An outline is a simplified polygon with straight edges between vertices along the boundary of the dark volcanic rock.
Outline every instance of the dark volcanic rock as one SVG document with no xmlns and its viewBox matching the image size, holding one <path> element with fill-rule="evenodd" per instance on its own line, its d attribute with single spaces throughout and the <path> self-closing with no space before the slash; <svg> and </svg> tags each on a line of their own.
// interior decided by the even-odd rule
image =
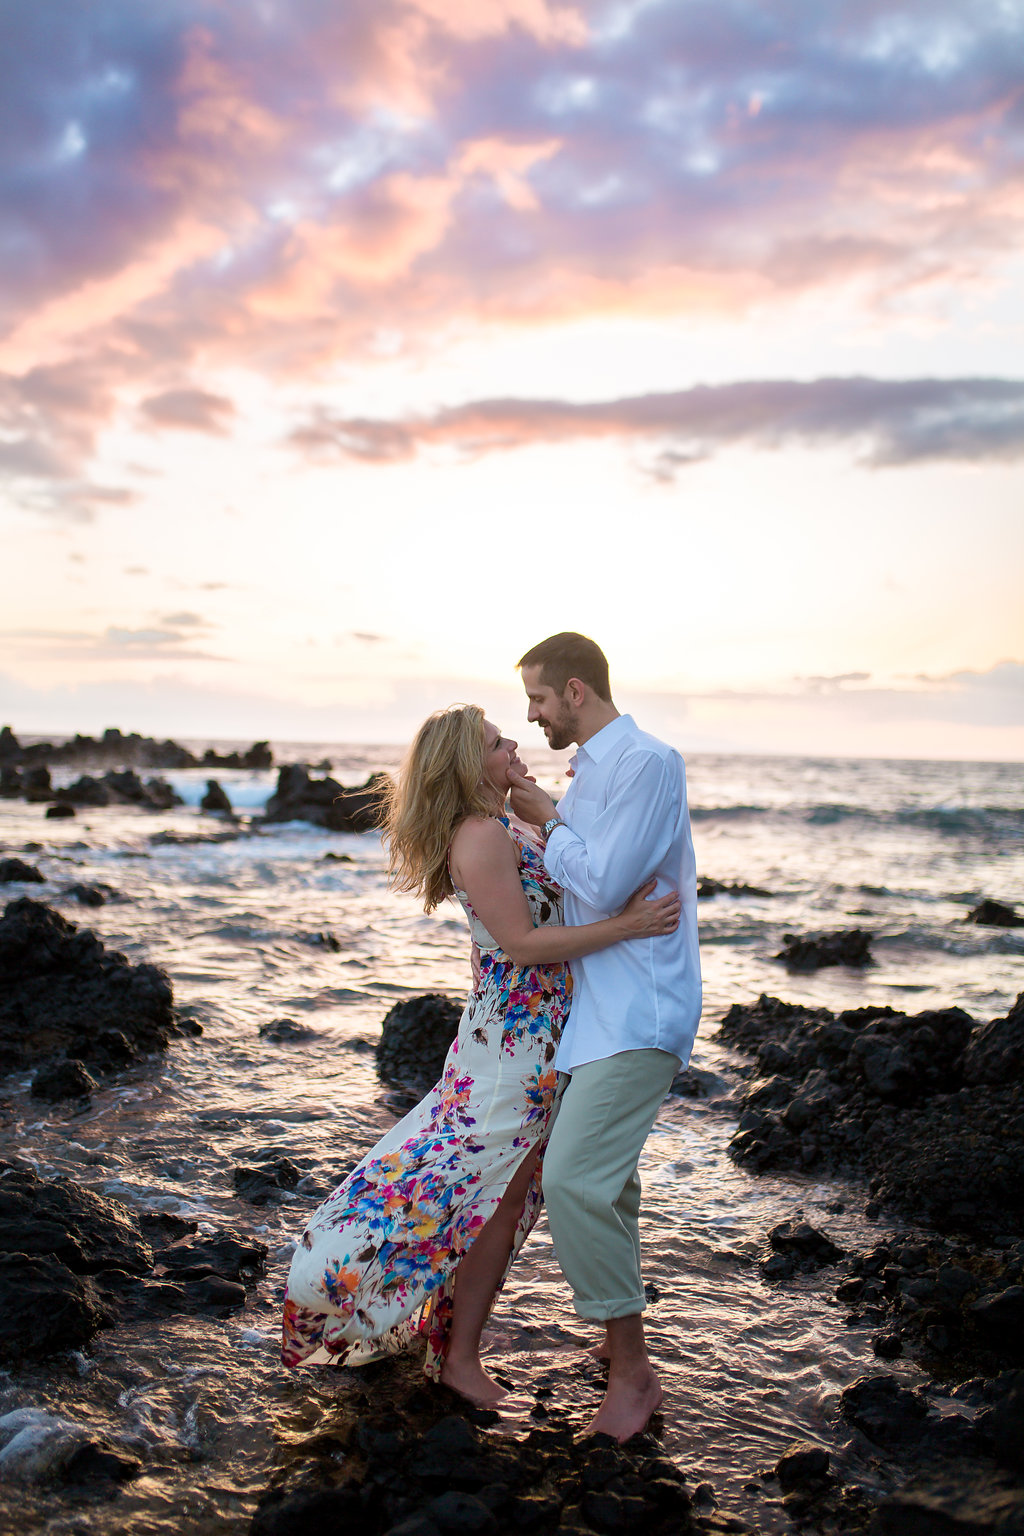
<svg viewBox="0 0 1024 1536">
<path fill-rule="evenodd" d="M 0 733 L 0 764 L 8 766 L 55 764 L 104 764 L 112 767 L 125 766 L 148 769 L 182 769 L 200 766 L 263 769 L 273 767 L 273 756 L 267 740 L 256 742 L 245 752 L 220 753 L 208 748 L 201 759 L 172 740 L 161 741 L 135 733 L 123 733 L 119 728 L 109 728 L 98 738 L 79 734 L 61 743 L 41 742 L 23 747 L 9 727 L 5 726 Z"/>
<path fill-rule="evenodd" d="M 699 882 L 697 893 L 699 899 L 709 899 L 719 895 L 769 897 L 774 894 L 767 890 L 742 883 L 724 883 L 704 876 Z"/>
<path fill-rule="evenodd" d="M 17 768 L 5 763 L 0 766 L 0 798 L 21 798 L 23 787 L 21 774 Z"/>
<path fill-rule="evenodd" d="M 985 899 L 968 914 L 964 921 L 982 925 L 1009 928 L 1024 927 L 1024 917 L 1017 914 L 1013 908 L 1003 903 L 990 899 Z"/>
<path fill-rule="evenodd" d="M 302 1041 L 315 1037 L 316 1032 L 308 1026 L 287 1018 L 277 1018 L 259 1026 L 258 1031 L 260 1038 L 279 1043 Z"/>
<path fill-rule="evenodd" d="M 96 1194 L 67 1179 L 44 1182 L 29 1168 L 0 1162 L 0 1252 L 53 1256 L 77 1275 L 87 1275 L 110 1267 L 138 1275 L 148 1273 L 153 1263 L 153 1254 L 132 1211 L 117 1202 Z"/>
<path fill-rule="evenodd" d="M 372 774 L 362 786 L 347 788 L 332 778 L 313 779 L 304 765 L 292 764 L 279 768 L 277 788 L 268 800 L 263 814 L 266 821 L 275 822 L 305 820 L 334 831 L 361 832 L 378 827 L 389 777 L 382 773 Z"/>
<path fill-rule="evenodd" d="M 809 1009 L 764 996 L 754 1004 L 732 1006 L 721 1025 L 722 1038 L 757 1056 L 759 1075 L 743 1092 L 739 1128 L 730 1146 L 734 1156 L 759 1168 L 782 1166 L 840 1171 L 870 1177 L 874 1195 L 944 1229 L 993 1234 L 1024 1232 L 1024 1095 L 1020 1084 L 1024 1059 L 1024 1007 L 1019 1000 L 1006 1018 L 979 1026 L 960 1008 L 929 1010 L 909 1016 L 888 1008 L 850 1010 L 837 1016 L 824 1009 Z"/>
<path fill-rule="evenodd" d="M 44 803 L 55 799 L 49 769 L 43 765 L 25 769 L 22 775 L 22 789 L 25 799 L 30 803 Z"/>
<path fill-rule="evenodd" d="M 98 1084 L 85 1068 L 82 1062 L 70 1058 L 42 1066 L 34 1076 L 30 1092 L 32 1096 L 52 1102 L 68 1098 L 87 1097 Z"/>
<path fill-rule="evenodd" d="M 819 968 L 838 964 L 861 967 L 872 963 L 869 949 L 871 934 L 857 928 L 807 937 L 784 935 L 784 947 L 776 957 L 793 971 L 813 971 Z"/>
<path fill-rule="evenodd" d="M 876 1443 L 885 1447 L 919 1439 L 928 1408 L 921 1398 L 889 1376 L 860 1377 L 841 1393 L 839 1407 L 841 1416 L 860 1430 Z"/>
<path fill-rule="evenodd" d="M 996 1459 L 1003 1466 L 1024 1474 L 1024 1371 L 1019 1370 L 1002 1373 L 986 1385 L 986 1406 L 978 1416 L 977 1428 L 984 1441 L 989 1444 Z"/>
<path fill-rule="evenodd" d="M 206 791 L 200 802 L 200 809 L 206 812 L 212 813 L 233 814 L 233 809 L 230 799 L 220 784 L 216 779 L 208 779 Z"/>
<path fill-rule="evenodd" d="M 336 1433 L 321 1425 L 309 1445 L 310 1462 L 290 1481 L 265 1493 L 250 1528 L 254 1536 L 321 1536 L 352 1530 L 371 1536 L 473 1536 L 522 1536 L 522 1532 L 636 1532 L 648 1536 L 697 1536 L 698 1531 L 745 1529 L 726 1515 L 694 1517 L 682 1472 L 659 1452 L 651 1435 L 639 1435 L 622 1447 L 604 1436 L 578 1440 L 568 1428 L 531 1430 L 524 1438 L 482 1433 L 465 1409 L 430 1425 L 428 1415 L 439 1412 L 445 1398 L 416 1390 L 413 1401 L 339 1424 Z"/>
<path fill-rule="evenodd" d="M 282 1193 L 293 1191 L 302 1177 L 302 1172 L 289 1158 L 279 1157 L 253 1167 L 240 1166 L 233 1169 L 233 1181 L 235 1192 L 253 1204 L 264 1205 L 281 1197 Z"/>
<path fill-rule="evenodd" d="M 1024 1489 L 1011 1486 L 1008 1481 L 983 1472 L 965 1473 L 963 1469 L 950 1472 L 928 1472 L 913 1479 L 899 1491 L 883 1498 L 877 1510 L 875 1529 L 881 1536 L 1019 1536 L 1024 1529 Z"/>
<path fill-rule="evenodd" d="M 45 876 L 36 868 L 17 858 L 2 858 L 0 862 L 0 884 L 13 883 L 45 883 Z"/>
<path fill-rule="evenodd" d="M 92 1283 L 76 1275 L 59 1260 L 44 1253 L 0 1252 L 0 1360 L 13 1361 L 79 1348 L 88 1342 L 98 1330 L 112 1321 Z"/>
<path fill-rule="evenodd" d="M 48 806 L 45 815 L 46 819 L 67 819 L 74 818 L 76 814 L 74 807 L 70 805 L 61 803 L 57 803 Z"/>
<path fill-rule="evenodd" d="M 62 894 L 66 897 L 75 899 L 81 906 L 98 907 L 105 905 L 107 901 L 120 899 L 119 894 L 114 888 L 102 883 L 88 884 L 76 883 L 65 888 Z"/>
<path fill-rule="evenodd" d="M 821 1447 L 808 1442 L 794 1442 L 786 1448 L 774 1469 L 781 1488 L 785 1492 L 822 1478 L 828 1473 L 830 1461 L 829 1453 Z"/>
<path fill-rule="evenodd" d="M 186 1236 L 155 1254 L 155 1271 L 159 1277 L 165 1274 L 177 1280 L 194 1280 L 213 1275 L 229 1281 L 242 1282 L 263 1271 L 267 1250 L 264 1244 L 227 1231 L 221 1231 L 209 1237 Z"/>
<path fill-rule="evenodd" d="M 843 1257 L 843 1251 L 824 1234 L 806 1222 L 784 1222 L 770 1230 L 768 1237 L 773 1254 L 761 1268 L 767 1279 L 787 1278 L 798 1270 L 810 1271 L 834 1264 Z"/>
<path fill-rule="evenodd" d="M 102 1070 L 121 1066 L 141 1055 L 165 1048 L 175 1030 L 170 982 L 164 972 L 151 964 L 131 965 L 121 953 L 106 950 L 94 932 L 79 928 L 45 905 L 24 897 L 9 904 L 0 923 L 0 1070 L 9 1071 L 66 1053 Z"/>
<path fill-rule="evenodd" d="M 431 993 L 408 999 L 394 1006 L 383 1021 L 381 1038 L 377 1047 L 377 1069 L 383 1081 L 430 1086 L 440 1077 L 446 1055 L 456 1032 L 462 1013 L 461 1005 L 443 995 Z"/>
<path fill-rule="evenodd" d="M 970 1085 L 986 1084 L 997 1086 L 1021 1082 L 1024 1078 L 1024 993 L 1022 993 L 1005 1018 L 996 1019 L 974 1028 L 963 1053 L 963 1073 L 965 1081 Z"/>
<path fill-rule="evenodd" d="M 1011 1248 L 964 1241 L 931 1231 L 925 1234 L 897 1233 L 851 1259 L 850 1274 L 836 1289 L 836 1299 L 851 1309 L 846 1323 L 882 1325 L 882 1331 L 874 1340 L 875 1355 L 889 1359 L 908 1352 L 947 1377 L 974 1377 L 1024 1363 L 1024 1326 L 1021 1321 L 1022 1280 L 1024 1276 L 1024 1242 Z"/>
</svg>

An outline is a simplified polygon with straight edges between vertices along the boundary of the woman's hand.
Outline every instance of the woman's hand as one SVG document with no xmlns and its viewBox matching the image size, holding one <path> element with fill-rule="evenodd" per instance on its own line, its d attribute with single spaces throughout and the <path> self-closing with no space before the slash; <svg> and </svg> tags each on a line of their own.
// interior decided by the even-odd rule
<svg viewBox="0 0 1024 1536">
<path fill-rule="evenodd" d="M 619 915 L 626 928 L 626 936 L 630 938 L 656 936 L 674 933 L 678 928 L 681 906 L 681 901 L 678 892 L 672 892 L 660 898 L 648 899 L 656 884 L 656 880 L 651 878 L 633 894 Z"/>
</svg>

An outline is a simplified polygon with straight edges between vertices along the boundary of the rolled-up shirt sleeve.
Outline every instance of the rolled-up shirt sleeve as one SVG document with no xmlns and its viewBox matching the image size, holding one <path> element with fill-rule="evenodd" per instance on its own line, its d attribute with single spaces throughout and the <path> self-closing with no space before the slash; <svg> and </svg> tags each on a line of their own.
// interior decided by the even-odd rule
<svg viewBox="0 0 1024 1536">
<path fill-rule="evenodd" d="M 567 824 L 553 830 L 544 853 L 545 866 L 554 879 L 593 909 L 609 914 L 617 912 L 645 880 L 654 874 L 670 850 L 680 810 L 680 784 L 667 763 L 655 754 L 632 753 L 618 766 L 608 792 L 607 803 L 591 825 L 585 840 Z"/>
</svg>

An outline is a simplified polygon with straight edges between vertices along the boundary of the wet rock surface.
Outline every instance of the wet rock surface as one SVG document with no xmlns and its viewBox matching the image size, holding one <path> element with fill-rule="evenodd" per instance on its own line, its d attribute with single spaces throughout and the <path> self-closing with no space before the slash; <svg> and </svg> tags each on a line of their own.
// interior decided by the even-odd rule
<svg viewBox="0 0 1024 1536">
<path fill-rule="evenodd" d="M 1010 905 L 991 899 L 985 899 L 968 914 L 964 921 L 980 925 L 1010 928 L 1024 927 L 1024 916 L 1019 915 Z"/>
<path fill-rule="evenodd" d="M 929 1010 L 909 1017 L 890 1008 L 849 1010 L 842 1013 L 791 1005 L 763 994 L 755 1004 L 733 1006 L 722 1021 L 721 1037 L 756 1057 L 757 1075 L 742 1095 L 740 1126 L 730 1145 L 734 1157 L 757 1168 L 776 1167 L 837 1171 L 869 1178 L 875 1197 L 942 1229 L 971 1232 L 980 1237 L 1024 1231 L 1024 1106 L 1017 1064 L 1024 1059 L 1024 1009 L 1020 998 L 1007 1016 L 980 1026 L 962 1009 Z"/>
<path fill-rule="evenodd" d="M 860 967 L 873 963 L 870 954 L 871 934 L 856 928 L 813 936 L 784 935 L 784 946 L 776 957 L 792 971 L 809 972 L 826 966 L 841 965 Z"/>
<path fill-rule="evenodd" d="M 683 1472 L 661 1452 L 656 1438 L 644 1433 L 622 1446 L 602 1435 L 579 1441 L 567 1427 L 537 1427 L 514 1439 L 487 1423 L 498 1417 L 469 1410 L 451 1394 L 414 1388 L 390 1412 L 366 1411 L 320 1427 L 315 1437 L 292 1450 L 293 1465 L 263 1497 L 251 1525 L 252 1536 L 306 1536 L 353 1527 L 366 1532 L 411 1536 L 464 1532 L 498 1536 L 526 1531 L 649 1532 L 654 1536 L 692 1536 L 701 1531 L 749 1529 L 740 1520 L 696 1509 Z"/>
<path fill-rule="evenodd" d="M 35 867 L 18 858 L 1 858 L 0 863 L 0 884 L 19 883 L 45 883 L 45 876 Z"/>
<path fill-rule="evenodd" d="M 908 1354 L 945 1375 L 961 1377 L 990 1376 L 1005 1367 L 1024 1364 L 1024 1242 L 995 1246 L 954 1239 L 932 1232 L 902 1232 L 851 1258 L 848 1277 L 837 1287 L 836 1300 L 846 1307 L 848 1325 L 878 1325 L 873 1351 L 884 1360 Z"/>
<path fill-rule="evenodd" d="M 745 896 L 752 897 L 769 897 L 773 895 L 771 891 L 744 883 L 736 883 L 720 882 L 709 877 L 704 877 L 699 880 L 697 893 L 698 899 L 709 899 L 719 895 Z"/>
<path fill-rule="evenodd" d="M 230 799 L 219 782 L 215 779 L 208 779 L 206 787 L 206 791 L 200 801 L 200 810 L 210 813 L 232 814 L 233 808 Z"/>
<path fill-rule="evenodd" d="M 36 1357 L 84 1346 L 98 1330 L 120 1319 L 211 1311 L 220 1316 L 246 1305 L 246 1288 L 264 1268 L 266 1245 L 226 1229 L 201 1235 L 186 1232 L 155 1252 L 139 1218 L 127 1207 L 67 1179 L 45 1181 L 26 1166 L 0 1163 L 0 1352 L 7 1361 Z M 159 1234 L 168 1223 L 157 1217 L 153 1224 Z"/>
<path fill-rule="evenodd" d="M 377 1069 L 383 1081 L 412 1086 L 429 1087 L 440 1077 L 446 1056 L 462 1015 L 462 1005 L 441 994 L 429 993 L 397 1003 L 386 1015 L 377 1047 Z"/>
<path fill-rule="evenodd" d="M 362 786 L 346 787 L 331 777 L 313 778 L 303 764 L 293 764 L 280 767 L 276 789 L 264 807 L 263 819 L 268 822 L 303 820 L 333 831 L 361 833 L 378 827 L 388 778 L 384 773 L 371 774 Z"/>
<path fill-rule="evenodd" d="M 9 1071 L 65 1055 L 101 1071 L 123 1066 L 145 1054 L 164 1049 L 179 1028 L 173 1012 L 171 986 L 167 974 L 152 964 L 131 965 L 121 953 L 107 950 L 95 934 L 72 923 L 46 905 L 24 897 L 9 903 L 0 922 L 0 1071 Z"/>
<path fill-rule="evenodd" d="M 52 796 L 59 805 L 101 808 L 113 805 L 132 805 L 151 810 L 166 810 L 184 803 L 165 779 L 154 777 L 143 780 L 131 767 L 119 770 L 110 770 L 99 779 L 86 775 L 69 786 L 55 790 Z"/>
</svg>

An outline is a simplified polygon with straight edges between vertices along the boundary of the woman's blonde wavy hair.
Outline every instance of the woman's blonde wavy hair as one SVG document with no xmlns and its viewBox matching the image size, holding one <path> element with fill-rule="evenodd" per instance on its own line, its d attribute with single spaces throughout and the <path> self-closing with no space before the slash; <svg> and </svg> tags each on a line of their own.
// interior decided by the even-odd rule
<svg viewBox="0 0 1024 1536">
<path fill-rule="evenodd" d="M 397 777 L 389 787 L 381 821 L 388 848 L 391 880 L 394 888 L 422 895 L 425 911 L 431 913 L 454 889 L 448 866 L 448 849 L 456 827 L 467 815 L 493 815 L 495 794 L 482 786 L 485 753 L 484 712 L 479 706 L 456 704 L 432 714 L 420 728 L 407 753 Z"/>
</svg>

